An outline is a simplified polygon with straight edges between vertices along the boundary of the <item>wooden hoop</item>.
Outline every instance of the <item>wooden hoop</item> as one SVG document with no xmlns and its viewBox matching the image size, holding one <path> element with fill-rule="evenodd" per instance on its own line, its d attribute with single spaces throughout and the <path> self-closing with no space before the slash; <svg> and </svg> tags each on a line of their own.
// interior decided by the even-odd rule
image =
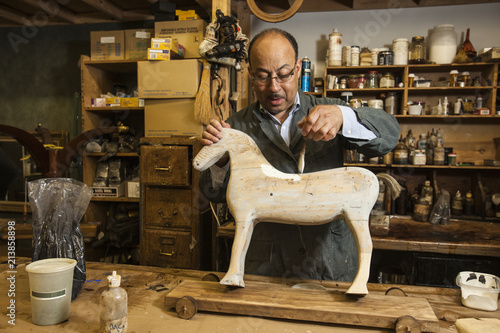
<svg viewBox="0 0 500 333">
<path fill-rule="evenodd" d="M 263 11 L 256 5 L 255 0 L 247 0 L 248 5 L 253 14 L 262 20 L 273 23 L 280 22 L 286 20 L 292 16 L 298 11 L 302 4 L 304 0 L 296 0 L 291 7 L 287 10 L 281 13 L 277 14 L 270 14 Z"/>
</svg>

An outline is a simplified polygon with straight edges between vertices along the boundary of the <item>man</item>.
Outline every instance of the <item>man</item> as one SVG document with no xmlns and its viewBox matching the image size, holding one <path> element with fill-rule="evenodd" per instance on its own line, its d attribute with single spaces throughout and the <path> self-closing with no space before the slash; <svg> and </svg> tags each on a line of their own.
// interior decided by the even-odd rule
<svg viewBox="0 0 500 333">
<path fill-rule="evenodd" d="M 367 108 L 352 109 L 339 99 L 319 98 L 305 94 L 297 88 L 302 65 L 298 55 L 298 48 L 294 37 L 284 31 L 274 28 L 263 31 L 254 37 L 249 46 L 249 70 L 258 102 L 252 104 L 228 118 L 226 122 L 212 121 L 203 133 L 202 144 L 207 145 L 218 142 L 221 137 L 220 130 L 224 127 L 231 127 L 249 134 L 255 141 L 268 161 L 281 172 L 298 173 L 300 152 L 305 140 L 306 147 L 304 172 L 313 172 L 342 166 L 344 148 L 355 149 L 368 156 L 383 156 L 396 146 L 400 129 L 396 119 L 382 110 Z M 250 274 L 344 281 L 352 281 L 357 271 L 357 253 L 354 240 L 348 228 L 341 219 L 319 226 L 299 226 L 261 222 L 255 228 L 246 259 L 245 272 Z M 230 171 L 227 155 L 209 170 L 202 173 L 199 186 L 209 200 L 223 203 Z"/>
</svg>

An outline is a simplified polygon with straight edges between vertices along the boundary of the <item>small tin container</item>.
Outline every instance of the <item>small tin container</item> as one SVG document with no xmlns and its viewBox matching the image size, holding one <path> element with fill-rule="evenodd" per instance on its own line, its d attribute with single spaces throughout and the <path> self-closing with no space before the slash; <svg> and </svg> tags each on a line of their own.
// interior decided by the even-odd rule
<svg viewBox="0 0 500 333">
<path fill-rule="evenodd" d="M 393 65 L 394 53 L 391 51 L 381 51 L 383 52 L 379 52 L 378 59 L 378 65 Z"/>
</svg>

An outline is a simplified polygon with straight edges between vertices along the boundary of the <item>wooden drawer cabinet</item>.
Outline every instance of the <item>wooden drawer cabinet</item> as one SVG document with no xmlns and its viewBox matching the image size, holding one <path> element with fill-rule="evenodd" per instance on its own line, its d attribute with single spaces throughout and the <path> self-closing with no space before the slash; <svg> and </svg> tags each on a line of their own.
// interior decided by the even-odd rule
<svg viewBox="0 0 500 333">
<path fill-rule="evenodd" d="M 187 228 L 191 228 L 192 223 L 190 215 L 192 210 L 191 201 L 191 190 L 186 190 L 172 189 L 160 187 L 154 187 L 150 186 L 145 190 L 144 211 L 144 223 L 146 228 L 168 228 L 172 227 Z"/>
<path fill-rule="evenodd" d="M 183 186 L 187 187 L 191 185 L 191 160 L 189 157 L 189 147 L 185 146 L 146 146 L 141 148 L 141 182 L 145 184 L 152 185 L 177 186 Z"/>
<path fill-rule="evenodd" d="M 163 230 L 145 229 L 142 239 L 142 242 L 148 244 L 143 248 L 146 253 L 142 253 L 143 250 L 141 249 L 141 265 L 182 268 L 192 268 L 191 241 L 191 232 L 169 231 Z"/>
<path fill-rule="evenodd" d="M 200 193 L 198 185 L 199 179 L 199 172 L 192 167 L 192 159 L 202 147 L 198 140 L 185 137 L 175 137 L 169 138 L 152 137 L 141 139 L 140 167 L 141 171 L 141 265 L 196 269 L 212 269 L 211 257 L 205 253 L 211 253 L 212 235 L 204 230 L 207 226 L 203 224 L 202 213 L 209 210 L 208 201 L 204 199 Z M 211 226 L 206 229 L 211 231 Z"/>
</svg>

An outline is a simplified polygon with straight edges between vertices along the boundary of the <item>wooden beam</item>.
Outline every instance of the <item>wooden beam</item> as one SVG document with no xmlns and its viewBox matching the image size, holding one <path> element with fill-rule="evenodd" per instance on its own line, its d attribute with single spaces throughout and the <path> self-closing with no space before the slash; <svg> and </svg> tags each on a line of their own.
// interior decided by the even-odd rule
<svg viewBox="0 0 500 333">
<path fill-rule="evenodd" d="M 24 25 L 26 22 L 22 19 L 26 17 L 23 13 L 13 10 L 5 6 L 1 5 L 0 6 L 0 17 L 1 17 L 12 22 L 17 23 L 20 25 Z"/>
<path fill-rule="evenodd" d="M 117 20 L 122 21 L 124 20 L 125 16 L 124 11 L 120 8 L 115 5 L 111 2 L 107 0 L 82 0 L 83 2 L 104 13 L 112 17 Z"/>
<path fill-rule="evenodd" d="M 51 16 L 60 18 L 65 21 L 70 23 L 75 24 L 81 23 L 76 15 L 72 12 L 55 2 L 56 1 L 50 2 L 35 0 L 20 0 L 23 2 L 41 10 Z"/>
<path fill-rule="evenodd" d="M 203 7 L 204 13 L 199 13 L 205 15 L 210 15 L 212 6 L 212 1 L 210 0 L 195 0 L 196 4 L 197 3 L 202 9 Z M 201 14 L 200 16 L 202 16 Z"/>
</svg>

